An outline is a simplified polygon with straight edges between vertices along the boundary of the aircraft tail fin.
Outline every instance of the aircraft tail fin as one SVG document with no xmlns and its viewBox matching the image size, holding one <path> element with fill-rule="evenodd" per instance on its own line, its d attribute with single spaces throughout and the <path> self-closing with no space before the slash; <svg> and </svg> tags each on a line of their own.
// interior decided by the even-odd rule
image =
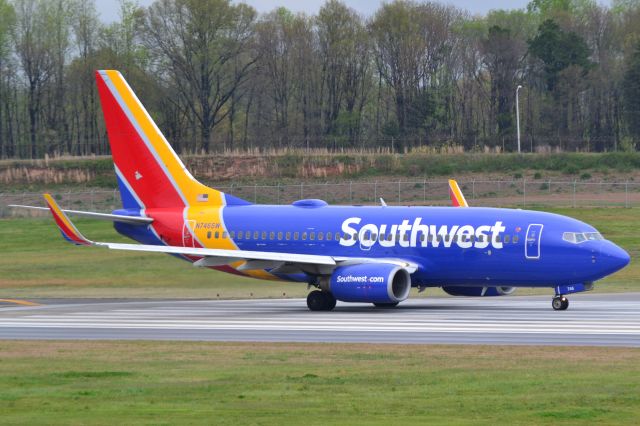
<svg viewBox="0 0 640 426">
<path fill-rule="evenodd" d="M 250 203 L 201 184 L 191 175 L 156 125 L 151 117 L 121 74 L 114 70 L 96 70 L 96 79 L 113 159 L 124 208 L 129 209 L 199 206 L 245 205 Z"/>
</svg>

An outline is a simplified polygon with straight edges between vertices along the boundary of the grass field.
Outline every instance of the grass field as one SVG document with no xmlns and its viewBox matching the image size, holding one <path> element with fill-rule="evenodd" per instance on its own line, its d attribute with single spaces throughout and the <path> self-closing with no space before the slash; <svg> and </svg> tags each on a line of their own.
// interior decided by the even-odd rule
<svg viewBox="0 0 640 426">
<path fill-rule="evenodd" d="M 218 424 L 222 425 L 343 424 L 637 424 L 640 413 L 640 350 L 620 348 L 498 347 L 474 346 L 417 346 L 321 344 L 259 344 L 164 342 L 43 342 L 1 341 L 0 390 L 1 422 L 5 424 Z"/>
<path fill-rule="evenodd" d="M 13 219 L 0 221 L 0 298 L 94 297 L 197 298 L 302 297 L 307 295 L 306 285 L 266 282 L 195 268 L 188 263 L 169 256 L 154 254 L 140 254 L 76 247 L 64 242 L 51 219 Z M 640 253 L 640 239 L 637 209 L 568 209 L 555 211 L 581 219 L 596 226 L 605 236 L 625 248 L 635 260 Z M 594 291 L 603 292 L 640 291 L 640 266 L 633 261 L 626 269 L 600 283 Z M 90 238 L 100 241 L 128 241 L 116 233 L 108 223 L 85 220 L 77 220 L 78 227 Z M 423 293 L 427 297 L 445 294 L 437 288 Z M 550 290 L 523 291 L 517 294 L 550 294 Z"/>
</svg>

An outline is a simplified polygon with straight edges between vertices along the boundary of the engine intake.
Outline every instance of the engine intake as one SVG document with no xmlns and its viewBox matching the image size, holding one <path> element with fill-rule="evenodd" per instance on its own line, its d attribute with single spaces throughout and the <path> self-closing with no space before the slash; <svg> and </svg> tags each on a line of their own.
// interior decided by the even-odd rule
<svg viewBox="0 0 640 426">
<path fill-rule="evenodd" d="M 395 303 L 403 301 L 408 297 L 411 286 L 410 274 L 406 270 L 399 266 L 387 264 L 361 264 L 335 268 L 330 280 L 330 290 L 336 299 L 347 302 L 382 303 Z"/>
<path fill-rule="evenodd" d="M 478 286 L 474 287 L 454 286 L 446 286 L 441 288 L 447 293 L 453 296 L 487 297 L 511 295 L 515 291 L 515 287 L 500 286 L 496 287 L 484 287 Z"/>
</svg>

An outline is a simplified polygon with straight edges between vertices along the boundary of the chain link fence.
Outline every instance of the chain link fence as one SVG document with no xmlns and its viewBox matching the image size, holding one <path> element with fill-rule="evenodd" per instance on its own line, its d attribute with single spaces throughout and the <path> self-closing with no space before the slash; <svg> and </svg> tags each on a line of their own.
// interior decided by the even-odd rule
<svg viewBox="0 0 640 426">
<path fill-rule="evenodd" d="M 630 182 L 612 182 L 533 180 L 475 180 L 458 182 L 470 206 L 512 207 L 519 208 L 546 207 L 567 208 L 590 207 L 640 207 L 640 183 Z M 385 181 L 330 183 L 310 183 L 267 185 L 237 185 L 215 186 L 220 190 L 255 203 L 266 204 L 288 204 L 298 199 L 319 198 L 331 204 L 346 205 L 379 205 L 381 197 L 388 205 L 443 206 L 450 205 L 447 181 L 413 180 L 409 181 Z M 62 207 L 67 209 L 108 212 L 121 207 L 118 189 L 106 190 L 97 189 L 81 191 L 53 191 L 53 195 Z M 10 209 L 9 204 L 44 206 L 41 193 L 25 192 L 9 193 L 0 193 L 0 217 L 41 215 L 41 212 Z"/>
</svg>

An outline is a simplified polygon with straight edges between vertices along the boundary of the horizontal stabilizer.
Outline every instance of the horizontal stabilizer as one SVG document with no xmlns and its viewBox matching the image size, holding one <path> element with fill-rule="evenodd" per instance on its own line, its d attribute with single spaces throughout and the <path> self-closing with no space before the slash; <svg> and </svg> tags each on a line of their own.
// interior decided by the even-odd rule
<svg viewBox="0 0 640 426">
<path fill-rule="evenodd" d="M 144 225 L 152 223 L 154 219 L 146 217 L 128 216 L 110 214 L 61 209 L 61 211 L 67 215 L 70 215 L 85 218 L 130 224 L 139 225 Z M 10 205 L 7 207 L 26 209 L 38 211 L 44 211 L 48 212 L 51 210 L 47 207 L 42 207 L 18 205 Z"/>
</svg>

